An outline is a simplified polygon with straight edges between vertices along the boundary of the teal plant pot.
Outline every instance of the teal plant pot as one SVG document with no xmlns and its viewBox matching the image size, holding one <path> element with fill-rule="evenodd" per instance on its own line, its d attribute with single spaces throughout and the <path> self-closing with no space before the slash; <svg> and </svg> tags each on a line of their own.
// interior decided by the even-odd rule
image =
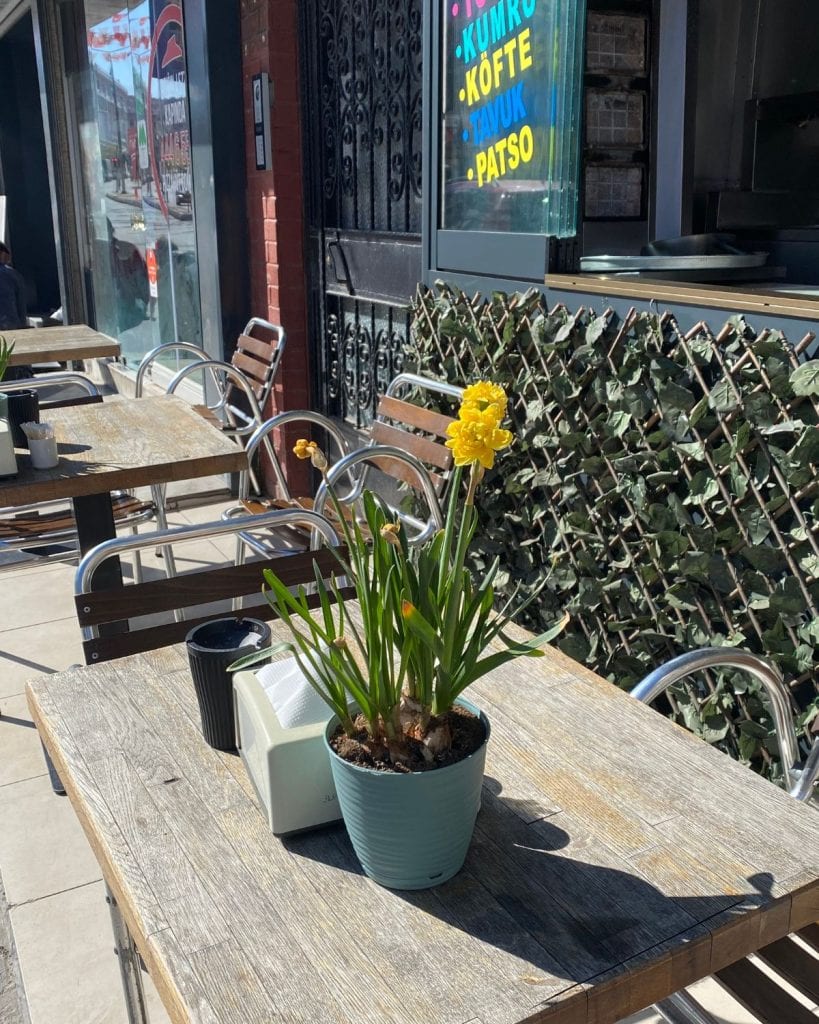
<svg viewBox="0 0 819 1024">
<path fill-rule="evenodd" d="M 337 716 L 328 723 L 325 738 L 340 809 L 354 850 L 366 874 L 379 884 L 388 888 L 409 890 L 430 888 L 451 879 L 460 869 L 466 857 L 480 803 L 490 724 L 485 714 L 465 700 L 458 700 L 460 704 L 480 717 L 486 733 L 484 743 L 475 753 L 455 764 L 426 772 L 408 773 L 381 772 L 348 763 L 335 753 L 328 741 L 339 725 Z"/>
</svg>

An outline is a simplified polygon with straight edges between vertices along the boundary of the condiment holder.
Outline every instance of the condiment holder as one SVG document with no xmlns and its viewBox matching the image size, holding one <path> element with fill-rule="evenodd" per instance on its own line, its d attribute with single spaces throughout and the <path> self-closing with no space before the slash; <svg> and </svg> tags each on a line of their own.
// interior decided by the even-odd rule
<svg viewBox="0 0 819 1024">
<path fill-rule="evenodd" d="M 53 426 L 48 423 L 28 422 L 19 425 L 27 439 L 32 466 L 36 469 L 48 469 L 56 467 L 60 461 Z"/>
</svg>

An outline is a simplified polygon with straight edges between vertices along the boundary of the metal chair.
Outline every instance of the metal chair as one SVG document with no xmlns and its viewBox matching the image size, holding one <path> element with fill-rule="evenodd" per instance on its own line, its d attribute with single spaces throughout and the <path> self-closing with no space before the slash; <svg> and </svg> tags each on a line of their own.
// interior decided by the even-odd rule
<svg viewBox="0 0 819 1024">
<path fill-rule="evenodd" d="M 183 352 L 195 357 L 194 361 L 179 369 L 173 378 L 174 388 L 191 373 L 205 372 L 213 387 L 215 397 L 199 410 L 232 437 L 247 437 L 262 423 L 262 413 L 271 393 L 286 344 L 286 336 L 282 326 L 254 317 L 249 320 L 237 341 L 236 348 L 229 362 L 214 359 L 200 347 L 188 342 L 175 342 L 162 345 L 145 354 L 137 370 L 134 395 L 141 398 L 146 375 L 156 361 L 165 356 Z"/>
<path fill-rule="evenodd" d="M 819 779 L 819 737 L 815 739 L 806 759 L 801 759 L 798 740 L 790 708 L 788 691 L 778 667 L 749 652 L 725 648 L 704 648 L 680 655 L 654 670 L 632 689 L 632 696 L 645 703 L 650 703 L 681 679 L 710 668 L 733 668 L 748 672 L 761 684 L 769 699 L 784 772 L 785 787 L 794 800 L 809 801 L 816 795 L 816 784 Z M 817 1019 L 773 978 L 747 959 L 720 970 L 713 977 L 764 1024 L 779 1024 L 786 1020 L 794 1024 L 806 1024 Z M 819 925 L 796 932 L 798 940 L 791 936 L 766 946 L 756 955 L 788 983 L 814 1003 L 819 1002 L 819 961 L 803 948 L 805 943 L 819 953 Z M 654 1007 L 669 1024 L 719 1024 L 718 1020 L 683 989 Z"/>
<path fill-rule="evenodd" d="M 240 564 L 229 563 L 176 576 L 104 590 L 93 590 L 95 572 L 107 558 L 157 546 L 177 547 L 187 541 L 205 539 L 284 526 L 304 525 L 330 547 L 339 546 L 338 534 L 329 522 L 316 513 L 305 510 L 274 510 L 259 516 L 250 516 L 173 528 L 105 541 L 87 553 L 76 570 L 74 591 L 78 620 L 82 630 L 84 655 L 87 664 L 159 648 L 181 641 L 193 626 L 214 617 L 217 612 L 203 613 L 201 606 L 224 601 L 233 601 L 233 613 L 241 614 L 236 603 L 247 596 L 259 594 L 263 568 L 272 568 L 288 586 L 315 584 L 314 562 L 328 575 L 340 569 L 335 554 L 326 548 L 308 552 L 296 557 L 266 559 Z M 162 623 L 135 623 L 130 620 L 163 614 L 174 615 L 174 620 Z M 265 602 L 252 610 L 256 617 L 273 618 L 276 612 Z"/>
<path fill-rule="evenodd" d="M 365 445 L 352 451 L 338 423 L 319 413 L 307 410 L 291 410 L 266 421 L 248 441 L 247 450 L 250 461 L 262 442 L 267 440 L 270 455 L 269 435 L 278 429 L 297 422 L 322 431 L 328 443 L 327 455 L 332 464 L 328 479 L 334 486 L 347 479 L 346 489 L 337 495 L 341 503 L 352 509 L 362 494 L 371 472 L 378 470 L 394 481 L 408 485 L 421 495 L 427 511 L 427 518 L 423 519 L 399 507 L 397 501 L 388 501 L 409 530 L 411 543 L 421 543 L 442 525 L 443 518 L 441 508 L 453 464 L 451 451 L 442 442 L 453 418 L 398 397 L 409 391 L 460 401 L 464 389 L 457 386 L 411 374 L 399 374 L 390 384 L 380 402 Z M 241 504 L 225 511 L 225 518 L 273 507 L 317 508 L 332 521 L 337 517 L 323 483 L 314 498 L 293 496 L 281 464 L 274 452 L 270 460 L 281 497 L 273 499 L 250 499 L 246 486 L 239 494 Z M 264 540 L 240 535 L 238 542 L 259 553 L 304 550 L 308 543 L 306 535 L 289 532 Z"/>
<path fill-rule="evenodd" d="M 253 433 L 263 422 L 263 411 L 271 393 L 286 345 L 286 334 L 281 326 L 254 316 L 249 320 L 239 338 L 230 362 L 214 359 L 200 347 L 190 342 L 173 342 L 158 346 L 144 356 L 137 370 L 135 385 L 135 397 L 142 397 L 146 376 L 156 361 L 166 356 L 184 353 L 194 356 L 194 360 L 177 371 L 167 388 L 168 393 L 173 393 L 183 381 L 193 374 L 203 373 L 212 386 L 213 397 L 205 404 L 197 407 L 198 411 L 226 434 L 241 441 Z M 254 488 L 258 491 L 259 485 L 251 466 L 250 473 Z"/>
</svg>

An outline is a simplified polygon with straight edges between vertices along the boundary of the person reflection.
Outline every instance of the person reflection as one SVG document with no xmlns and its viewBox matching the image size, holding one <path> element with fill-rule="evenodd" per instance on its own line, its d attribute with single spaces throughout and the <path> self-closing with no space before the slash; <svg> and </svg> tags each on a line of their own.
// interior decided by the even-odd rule
<svg viewBox="0 0 819 1024">
<path fill-rule="evenodd" d="M 109 255 L 115 287 L 117 304 L 117 323 L 120 330 L 126 330 L 143 322 L 147 314 L 149 299 L 148 277 L 145 262 L 138 248 L 130 242 L 118 238 L 110 219 L 107 219 L 109 246 Z"/>
</svg>

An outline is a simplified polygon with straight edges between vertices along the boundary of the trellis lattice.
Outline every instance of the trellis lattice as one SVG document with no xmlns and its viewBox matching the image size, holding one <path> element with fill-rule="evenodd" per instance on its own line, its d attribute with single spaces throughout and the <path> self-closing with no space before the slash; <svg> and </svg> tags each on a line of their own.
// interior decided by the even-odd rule
<svg viewBox="0 0 819 1024">
<path fill-rule="evenodd" d="M 743 646 L 775 659 L 790 682 L 798 724 L 804 730 L 819 714 L 819 476 L 819 364 L 807 358 L 813 334 L 792 345 L 780 331 L 754 332 L 744 319 L 735 316 L 716 333 L 704 322 L 684 334 L 672 316 L 632 312 L 621 321 L 608 311 L 545 309 L 539 293 L 507 296 L 497 292 L 487 301 L 438 285 L 435 291 L 420 289 L 415 301 L 412 344 L 406 360 L 421 372 L 460 382 L 489 376 L 509 389 L 517 443 L 482 484 L 481 523 L 473 548 L 478 569 L 500 555 L 502 598 L 519 586 L 523 595 L 550 577 L 526 624 L 542 626 L 565 607 L 573 619 L 559 644 L 567 653 L 624 686 L 630 686 L 655 665 L 682 650 L 714 644 Z M 675 691 L 671 707 L 705 738 L 731 747 L 738 756 L 776 772 L 767 713 L 754 684 L 734 677 L 731 693 L 719 674 Z"/>
</svg>

